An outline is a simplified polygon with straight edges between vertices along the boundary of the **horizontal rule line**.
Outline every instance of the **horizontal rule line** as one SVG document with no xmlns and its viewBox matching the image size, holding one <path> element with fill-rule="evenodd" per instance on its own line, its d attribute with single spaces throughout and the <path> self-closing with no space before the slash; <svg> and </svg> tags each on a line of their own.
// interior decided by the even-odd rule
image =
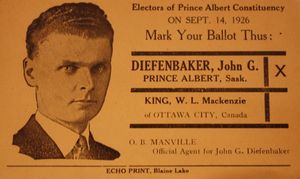
<svg viewBox="0 0 300 179">
<path fill-rule="evenodd" d="M 130 124 L 130 128 L 146 128 L 151 129 L 151 128 L 155 129 L 158 128 L 289 128 L 289 125 L 287 124 L 260 124 L 262 123 L 258 124 L 230 124 L 226 123 L 228 124 Z"/>
<path fill-rule="evenodd" d="M 129 165 L 129 167 L 291 167 L 291 165 L 289 164 L 214 164 L 216 165 L 211 164 L 209 165 Z"/>
<path fill-rule="evenodd" d="M 107 166 L 103 165 L 7 165 L 7 167 L 15 167 L 19 168 L 32 167 L 57 167 L 61 168 L 68 167 L 70 168 L 75 167 L 105 167 L 103 168 L 114 167 L 122 168 L 131 167 L 291 167 L 291 165 L 289 164 L 219 164 L 201 165 L 182 165 L 178 164 L 180 165 L 128 165 L 130 166 L 124 165 L 111 165 Z"/>
<path fill-rule="evenodd" d="M 133 56 L 286 56 L 286 51 L 132 51 L 131 54 Z"/>
<path fill-rule="evenodd" d="M 73 168 L 80 167 L 78 168 L 83 167 L 105 167 L 103 168 L 110 167 L 126 167 L 126 165 L 106 165 L 108 166 L 104 165 L 7 165 L 7 167 L 12 168 L 18 168 L 31 167 L 35 168 L 36 167 L 40 167 L 51 168 L 51 167 L 56 168 L 71 167 L 69 168 L 75 167 Z"/>
<path fill-rule="evenodd" d="M 288 92 L 288 89 L 286 88 L 131 88 L 131 92 L 134 93 L 138 93 L 157 92 L 170 92 L 168 93 L 175 92 Z"/>
</svg>

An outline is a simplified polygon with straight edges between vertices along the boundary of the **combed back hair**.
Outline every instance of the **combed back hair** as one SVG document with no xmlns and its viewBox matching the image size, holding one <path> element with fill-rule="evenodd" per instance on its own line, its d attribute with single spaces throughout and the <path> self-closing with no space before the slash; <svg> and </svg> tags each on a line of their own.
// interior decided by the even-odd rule
<svg viewBox="0 0 300 179">
<path fill-rule="evenodd" d="M 53 7 L 44 12 L 30 24 L 27 30 L 26 39 L 27 56 L 32 59 L 37 55 L 38 51 L 38 47 L 41 42 L 46 39 L 49 34 L 54 32 L 59 33 L 73 35 L 77 35 L 86 38 L 109 37 L 112 46 L 113 40 L 113 35 L 114 31 L 110 23 L 107 19 L 107 17 L 104 11 L 96 5 L 91 3 L 66 3 L 59 6 Z"/>
</svg>

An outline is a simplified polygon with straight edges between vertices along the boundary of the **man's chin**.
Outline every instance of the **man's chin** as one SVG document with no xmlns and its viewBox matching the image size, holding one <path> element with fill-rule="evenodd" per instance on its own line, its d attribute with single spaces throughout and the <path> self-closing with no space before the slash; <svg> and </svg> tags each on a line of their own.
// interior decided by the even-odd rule
<svg viewBox="0 0 300 179">
<path fill-rule="evenodd" d="M 88 123 L 91 119 L 92 121 L 92 118 L 96 116 L 97 113 L 93 112 L 88 112 L 84 110 L 80 110 L 75 112 L 70 115 L 63 117 L 65 118 L 60 118 L 67 123 L 75 123 L 73 124 L 80 123 Z"/>
<path fill-rule="evenodd" d="M 80 131 L 84 126 L 84 130 L 85 128 L 89 122 L 90 121 L 96 116 L 99 110 L 95 109 L 96 108 L 90 109 L 84 108 L 86 109 L 77 109 L 71 108 L 73 109 L 67 109 L 63 112 L 64 111 L 59 111 L 59 116 L 58 114 L 57 116 L 58 112 L 56 114 L 52 119 L 63 126 L 64 126 L 71 129 L 72 130 L 78 132 L 78 130 L 76 129 L 80 128 Z"/>
<path fill-rule="evenodd" d="M 73 118 L 65 118 L 64 120 L 60 120 L 59 123 L 65 127 L 68 128 L 73 131 L 77 133 L 80 133 L 84 131 L 88 125 L 89 121 L 92 120 L 93 116 L 89 116 L 83 115 L 85 116 L 73 116 Z"/>
<path fill-rule="evenodd" d="M 92 121 L 92 118 L 96 115 L 79 115 L 77 116 L 72 117 L 74 118 L 69 118 L 69 122 L 72 123 L 88 123 L 91 119 Z"/>
</svg>

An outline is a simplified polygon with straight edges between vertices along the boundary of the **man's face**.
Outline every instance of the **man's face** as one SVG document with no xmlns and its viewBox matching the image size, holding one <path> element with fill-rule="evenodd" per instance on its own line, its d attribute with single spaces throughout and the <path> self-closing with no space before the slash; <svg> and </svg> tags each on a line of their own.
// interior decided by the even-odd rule
<svg viewBox="0 0 300 179">
<path fill-rule="evenodd" d="M 36 80 L 36 94 L 39 111 L 46 116 L 63 124 L 85 124 L 95 116 L 100 110 L 103 104 L 110 79 L 111 69 L 111 62 L 112 48 L 109 38 L 103 37 L 88 39 L 74 35 L 68 35 L 56 33 L 51 33 L 39 46 L 38 53 L 36 57 L 33 61 L 35 65 L 33 70 Z"/>
</svg>

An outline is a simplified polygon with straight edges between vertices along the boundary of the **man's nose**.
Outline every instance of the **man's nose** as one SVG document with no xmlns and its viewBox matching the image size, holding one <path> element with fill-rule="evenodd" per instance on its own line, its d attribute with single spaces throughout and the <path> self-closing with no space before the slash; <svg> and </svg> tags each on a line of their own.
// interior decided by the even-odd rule
<svg viewBox="0 0 300 179">
<path fill-rule="evenodd" d="M 93 77 L 89 69 L 84 69 L 86 68 L 82 69 L 79 81 L 79 86 L 80 90 L 90 91 L 94 89 L 94 86 Z"/>
</svg>

